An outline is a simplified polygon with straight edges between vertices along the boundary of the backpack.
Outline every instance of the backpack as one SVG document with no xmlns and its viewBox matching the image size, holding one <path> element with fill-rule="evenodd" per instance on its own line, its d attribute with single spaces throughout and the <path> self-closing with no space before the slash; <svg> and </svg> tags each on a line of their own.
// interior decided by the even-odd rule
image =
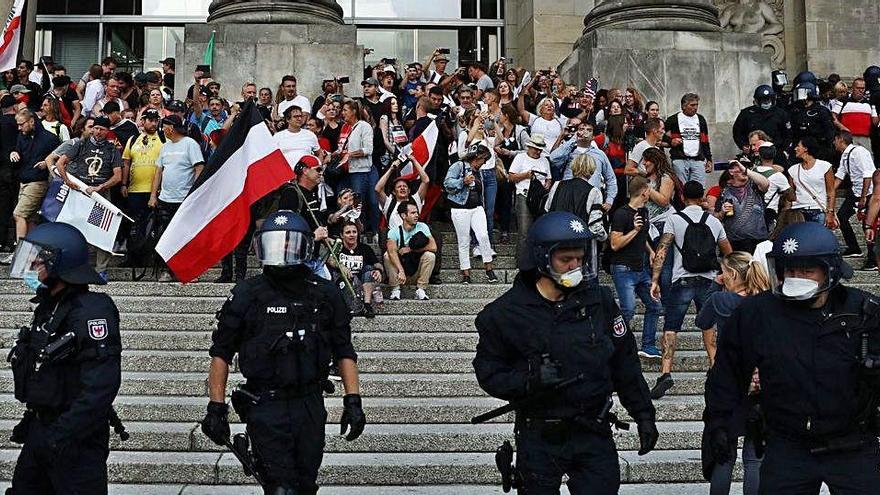
<svg viewBox="0 0 880 495">
<path fill-rule="evenodd" d="M 161 235 L 161 228 L 159 214 L 152 210 L 139 221 L 132 223 L 127 236 L 127 257 L 126 262 L 131 268 L 133 281 L 139 281 L 144 277 L 148 269 L 152 268 L 155 275 L 158 266 L 154 251 L 156 245 Z M 143 269 L 139 275 L 135 269 L 139 267 Z"/>
<path fill-rule="evenodd" d="M 699 222 L 694 222 L 689 216 L 682 212 L 675 213 L 686 221 L 687 225 L 682 246 L 675 245 L 681 255 L 683 268 L 690 273 L 703 273 L 719 269 L 716 251 L 716 241 L 711 229 L 706 223 L 709 213 L 704 212 Z"/>
</svg>

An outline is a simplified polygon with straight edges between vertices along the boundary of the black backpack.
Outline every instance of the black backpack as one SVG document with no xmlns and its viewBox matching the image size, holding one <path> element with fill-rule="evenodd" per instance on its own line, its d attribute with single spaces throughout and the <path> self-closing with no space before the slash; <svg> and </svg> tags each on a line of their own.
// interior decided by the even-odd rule
<svg viewBox="0 0 880 495">
<path fill-rule="evenodd" d="M 688 224 L 684 234 L 683 246 L 675 245 L 681 255 L 683 268 L 690 273 L 702 273 L 719 269 L 716 251 L 716 241 L 712 229 L 705 223 L 710 213 L 704 212 L 699 222 L 695 222 L 683 212 L 675 213 L 685 220 Z"/>
<path fill-rule="evenodd" d="M 155 210 L 151 210 L 141 220 L 132 224 L 127 237 L 127 255 L 126 264 L 131 267 L 133 281 L 139 281 L 144 277 L 148 269 L 152 268 L 154 273 L 157 271 L 156 255 L 154 251 L 162 232 L 159 215 Z M 137 274 L 136 268 L 142 268 L 141 273 Z"/>
</svg>

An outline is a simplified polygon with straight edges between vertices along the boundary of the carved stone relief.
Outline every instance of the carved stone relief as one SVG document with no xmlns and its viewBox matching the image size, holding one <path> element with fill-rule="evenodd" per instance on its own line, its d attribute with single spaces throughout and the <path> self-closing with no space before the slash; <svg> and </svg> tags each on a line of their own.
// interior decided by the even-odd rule
<svg viewBox="0 0 880 495">
<path fill-rule="evenodd" d="M 785 58 L 783 14 L 783 6 L 784 0 L 714 0 L 719 10 L 719 18 L 722 28 L 733 32 L 752 33 L 762 34 L 762 42 L 764 49 L 771 57 L 771 63 L 774 68 L 780 68 L 784 66 Z"/>
</svg>

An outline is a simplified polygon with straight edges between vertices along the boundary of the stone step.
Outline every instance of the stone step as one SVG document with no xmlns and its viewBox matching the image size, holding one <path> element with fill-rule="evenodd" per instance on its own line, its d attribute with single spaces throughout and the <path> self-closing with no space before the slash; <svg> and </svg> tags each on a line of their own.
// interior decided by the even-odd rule
<svg viewBox="0 0 880 495">
<path fill-rule="evenodd" d="M 487 396 L 479 386 L 473 373 L 411 373 L 405 374 L 361 373 L 361 393 L 366 397 L 483 397 Z M 177 372 L 127 371 L 123 373 L 120 395 L 198 396 L 207 397 L 206 372 Z M 669 391 L 669 395 L 699 395 L 703 393 L 706 376 L 704 372 L 675 373 L 675 387 Z M 3 368 L 0 372 L 0 393 L 12 393 L 14 389 L 11 370 Z M 229 380 L 229 390 L 245 381 L 239 373 L 231 373 Z M 659 373 L 645 373 L 645 378 L 649 385 L 653 385 Z M 341 396 L 343 390 L 339 386 L 335 394 Z"/>
<path fill-rule="evenodd" d="M 513 427 L 509 424 L 498 423 L 481 425 L 461 424 L 369 424 L 361 437 L 350 443 L 339 434 L 339 425 L 329 423 L 325 429 L 327 453 L 348 452 L 371 452 L 382 453 L 405 452 L 493 452 L 505 440 L 513 441 Z M 217 446 L 202 433 L 199 425 L 193 422 L 147 422 L 125 421 L 125 427 L 131 438 L 123 442 L 116 434 L 111 434 L 111 449 L 117 451 L 192 452 L 223 452 L 225 448 Z M 699 449 L 703 425 L 700 421 L 688 422 L 658 422 L 660 435 L 656 450 L 678 450 Z M 622 450 L 638 450 L 639 442 L 637 430 L 633 427 L 629 430 L 614 431 L 616 445 Z M 10 420 L 1 420 L 0 427 L 0 449 L 15 449 L 19 446 L 7 440 L 18 421 Z M 232 433 L 244 432 L 244 424 L 235 423 L 231 425 Z"/>
<path fill-rule="evenodd" d="M 331 453 L 324 456 L 319 478 L 319 484 L 353 485 L 406 485 L 410 486 L 448 484 L 493 484 L 499 482 L 492 453 Z M 190 483 L 201 484 L 229 484 L 252 483 L 252 478 L 245 477 L 239 463 L 231 453 L 198 453 L 115 451 L 108 457 L 108 474 L 110 483 L 143 483 L 148 481 L 160 484 Z M 631 483 L 664 482 L 697 482 L 702 480 L 699 451 L 656 451 L 641 457 L 631 450 L 619 452 L 621 479 Z M 18 453 L 15 449 L 0 450 L 0 478 L 9 479 Z"/>
<path fill-rule="evenodd" d="M 504 401 L 488 397 L 398 398 L 363 397 L 363 406 L 370 424 L 409 424 L 416 423 L 435 424 L 469 422 L 472 417 L 505 404 Z M 114 403 L 120 417 L 127 421 L 192 422 L 201 421 L 205 413 L 206 397 L 119 396 Z M 703 396 L 669 396 L 655 402 L 658 421 L 700 421 L 703 409 Z M 9 394 L 0 394 L 0 419 L 19 419 L 24 407 Z M 326 397 L 325 402 L 331 423 L 338 422 L 342 407 L 341 397 Z M 625 421 L 629 416 L 619 404 L 615 404 L 615 410 Z M 512 421 L 512 414 L 494 421 L 499 423 Z M 237 417 L 231 412 L 232 421 Z"/>
<path fill-rule="evenodd" d="M 411 352 L 395 351 L 393 352 L 359 352 L 358 368 L 363 373 L 472 373 L 473 352 Z M 133 350 L 124 352 L 122 356 L 122 370 L 129 371 L 200 372 L 207 372 L 210 359 L 207 352 L 185 351 Z M 705 371 L 708 367 L 708 359 L 703 351 L 677 351 L 673 360 L 674 370 L 681 372 L 694 372 Z M 647 371 L 656 371 L 659 367 L 659 359 L 643 361 L 643 369 Z M 8 369 L 10 364 L 4 361 L 0 365 L 0 369 Z"/>
<path fill-rule="evenodd" d="M 359 352 L 372 351 L 414 351 L 418 352 L 441 351 L 475 351 L 478 338 L 477 332 L 437 332 L 428 334 L 409 332 L 364 332 L 356 328 L 352 335 L 354 346 Z M 131 330 L 123 329 L 122 347 L 127 350 L 178 350 L 201 351 L 207 350 L 211 345 L 211 331 L 179 331 L 169 332 L 165 331 Z M 703 350 L 702 335 L 692 328 L 681 332 L 678 343 L 678 350 Z M 0 334 L 0 348 L 12 346 L 18 334 L 17 329 L 1 329 Z M 641 332 L 635 332 L 637 341 L 641 343 Z M 638 330 L 641 326 L 637 319 L 633 330 Z M 658 341 L 661 336 L 658 332 Z"/>
</svg>

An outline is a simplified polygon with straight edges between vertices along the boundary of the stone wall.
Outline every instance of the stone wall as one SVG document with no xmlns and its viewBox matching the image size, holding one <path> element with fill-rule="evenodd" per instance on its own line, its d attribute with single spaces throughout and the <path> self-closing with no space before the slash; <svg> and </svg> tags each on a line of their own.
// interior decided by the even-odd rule
<svg viewBox="0 0 880 495">
<path fill-rule="evenodd" d="M 514 64 L 523 66 L 531 70 L 536 67 L 555 67 L 569 55 L 575 41 L 580 37 L 584 27 L 583 22 L 584 17 L 594 6 L 595 0 L 505 0 L 505 11 L 506 55 L 514 57 Z"/>
<path fill-rule="evenodd" d="M 806 66 L 821 77 L 831 73 L 838 73 L 845 79 L 861 76 L 865 68 L 871 65 L 880 65 L 880 1 L 876 0 L 788 0 L 804 2 L 806 59 Z"/>
<path fill-rule="evenodd" d="M 202 63 L 203 54 L 213 30 L 215 34 L 214 64 L 212 71 L 214 78 L 222 84 L 220 96 L 239 102 L 241 86 L 248 81 L 275 89 L 284 75 L 291 74 L 297 76 L 299 94 L 306 95 L 312 102 L 321 92 L 321 83 L 326 78 L 349 76 L 352 83 L 345 88 L 351 94 L 360 93 L 360 82 L 363 76 L 363 47 L 356 44 L 356 27 L 348 25 L 331 26 L 327 25 L 215 24 L 187 24 L 184 43 L 178 44 L 176 56 L 181 75 L 190 74 L 193 67 Z M 175 94 L 185 94 L 192 82 L 188 76 L 176 78 Z"/>
</svg>

